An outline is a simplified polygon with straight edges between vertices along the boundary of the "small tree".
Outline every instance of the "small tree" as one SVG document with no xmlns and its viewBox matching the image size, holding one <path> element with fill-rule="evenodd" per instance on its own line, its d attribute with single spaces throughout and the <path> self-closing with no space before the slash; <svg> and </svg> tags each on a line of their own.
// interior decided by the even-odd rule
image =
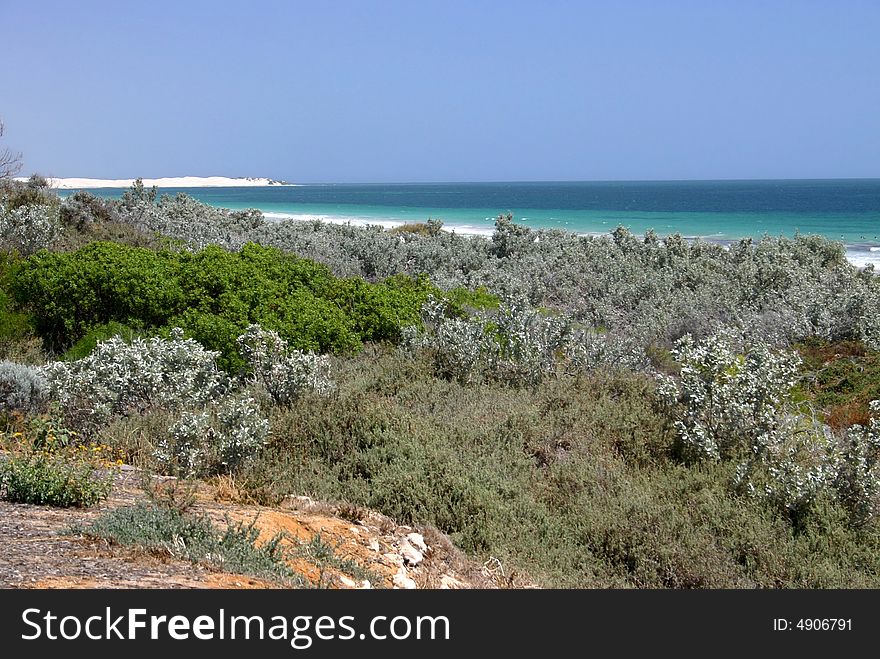
<svg viewBox="0 0 880 659">
<path fill-rule="evenodd" d="M 15 152 L 7 148 L 0 150 L 0 180 L 8 179 L 14 176 L 20 171 L 22 164 L 22 154 L 19 152 Z M 3 136 L 5 128 L 3 122 L 0 120 L 0 137 Z"/>
</svg>

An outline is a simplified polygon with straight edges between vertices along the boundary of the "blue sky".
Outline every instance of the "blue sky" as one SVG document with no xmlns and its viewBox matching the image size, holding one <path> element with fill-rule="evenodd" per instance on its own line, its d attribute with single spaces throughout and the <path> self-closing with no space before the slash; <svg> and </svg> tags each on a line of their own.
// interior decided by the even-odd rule
<svg viewBox="0 0 880 659">
<path fill-rule="evenodd" d="M 880 177 L 880 1 L 615 2 L 340 2 L 115 2 L 41 0 L 35 3 L 0 0 L 0 39 L 4 54 L 0 92 L 0 115 L 6 123 L 5 144 L 25 152 L 25 171 L 57 176 L 144 177 L 189 175 L 268 176 L 301 182 L 448 181 Z"/>
</svg>

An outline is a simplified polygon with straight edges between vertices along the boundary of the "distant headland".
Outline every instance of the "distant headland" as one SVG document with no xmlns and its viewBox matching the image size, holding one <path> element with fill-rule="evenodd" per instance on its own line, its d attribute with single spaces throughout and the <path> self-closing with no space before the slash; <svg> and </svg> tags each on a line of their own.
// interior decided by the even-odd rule
<svg viewBox="0 0 880 659">
<path fill-rule="evenodd" d="M 183 177 L 167 177 L 151 179 L 146 178 L 142 179 L 144 186 L 171 187 L 248 187 L 271 186 L 287 186 L 294 185 L 285 181 L 266 178 L 246 177 L 229 177 L 213 176 L 207 177 L 185 176 Z M 114 188 L 126 188 L 131 186 L 136 179 L 63 178 L 48 178 L 50 185 L 57 189 Z"/>
</svg>

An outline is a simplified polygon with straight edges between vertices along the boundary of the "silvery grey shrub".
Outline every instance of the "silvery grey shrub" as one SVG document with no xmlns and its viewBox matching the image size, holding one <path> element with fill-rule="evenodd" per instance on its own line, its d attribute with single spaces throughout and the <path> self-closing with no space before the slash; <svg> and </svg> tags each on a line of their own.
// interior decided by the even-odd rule
<svg viewBox="0 0 880 659">
<path fill-rule="evenodd" d="M 861 524 L 877 515 L 880 489 L 880 401 L 871 402 L 873 417 L 868 428 L 856 426 L 847 430 L 842 438 L 836 437 L 829 427 L 795 409 L 791 393 L 797 380 L 799 358 L 795 353 L 774 349 L 765 344 L 748 344 L 742 332 L 726 327 L 698 343 L 689 336 L 680 339 L 672 355 L 681 365 L 681 374 L 677 378 L 660 375 L 657 391 L 687 456 L 691 459 L 739 459 L 733 484 L 737 492 L 766 499 L 793 517 L 804 514 L 821 494 L 834 494 L 852 512 L 854 523 Z"/>
<path fill-rule="evenodd" d="M 786 405 L 791 402 L 791 391 L 797 381 L 800 359 L 797 353 L 773 350 L 763 343 L 744 348 L 741 334 L 725 327 L 698 343 L 689 334 L 679 340 L 671 354 L 681 366 L 679 377 L 659 376 L 658 394 L 669 410 L 674 427 L 685 454 L 696 459 L 719 459 L 731 457 L 744 445 L 753 448 L 773 442 L 770 437 L 786 429 Z"/>
<path fill-rule="evenodd" d="M 0 202 L 0 246 L 6 249 L 15 250 L 23 255 L 28 256 L 42 249 L 50 247 L 61 233 L 61 226 L 59 216 L 59 206 L 55 204 L 25 205 L 10 209 Z"/>
<path fill-rule="evenodd" d="M 169 339 L 157 337 L 126 342 L 117 336 L 102 342 L 85 358 L 70 362 L 55 361 L 35 371 L 38 377 L 45 378 L 47 395 L 59 404 L 66 422 L 88 432 L 93 431 L 119 416 L 145 413 L 152 409 L 165 409 L 177 415 L 167 434 L 154 449 L 154 456 L 165 469 L 188 475 L 233 470 L 256 453 L 265 443 L 269 430 L 269 423 L 248 388 L 255 385 L 264 388 L 275 404 L 290 405 L 306 391 L 326 393 L 331 386 L 328 357 L 290 349 L 277 333 L 252 324 L 238 340 L 238 346 L 252 371 L 241 381 L 230 379 L 216 364 L 217 352 L 208 350 L 194 340 L 184 338 L 182 329 L 174 328 Z"/>
<path fill-rule="evenodd" d="M 259 324 L 251 324 L 237 340 L 237 346 L 241 355 L 247 363 L 250 370 L 249 381 L 263 387 L 276 405 L 291 405 L 304 393 L 309 391 L 321 394 L 327 393 L 332 385 L 329 375 L 329 358 L 325 356 L 289 348 L 288 343 L 275 331 L 263 329 Z"/>
<path fill-rule="evenodd" d="M 422 309 L 423 331 L 409 327 L 405 333 L 404 350 L 425 350 L 432 356 L 436 374 L 465 383 L 493 380 L 514 385 L 536 386 L 545 378 L 600 369 L 607 370 L 620 369 L 647 370 L 649 363 L 644 351 L 626 339 L 578 327 L 577 323 L 570 315 L 544 313 L 531 307 L 523 300 L 510 299 L 500 304 L 497 311 L 480 313 L 464 319 L 449 316 L 446 304 L 431 297 Z"/>
<path fill-rule="evenodd" d="M 38 368 L 10 361 L 2 360 L 0 364 L 0 411 L 12 411 L 35 412 L 43 408 L 47 402 L 47 383 Z"/>
<path fill-rule="evenodd" d="M 98 344 L 91 354 L 82 359 L 70 362 L 56 361 L 43 366 L 40 373 L 46 378 L 50 397 L 59 403 L 68 422 L 83 428 L 97 428 L 115 416 L 142 413 L 151 408 L 179 409 L 206 404 L 226 391 L 230 385 L 228 378 L 215 364 L 218 353 L 207 350 L 193 339 L 184 339 L 182 330 L 174 328 L 168 340 L 162 338 L 136 339 L 128 343 L 118 336 Z"/>
<path fill-rule="evenodd" d="M 840 460 L 834 484 L 840 498 L 849 510 L 856 525 L 862 525 L 876 518 L 880 510 L 880 400 L 875 400 L 870 403 L 872 415 L 867 427 L 858 425 L 848 428 L 841 443 Z"/>
<path fill-rule="evenodd" d="M 265 445 L 270 430 L 269 423 L 253 397 L 240 395 L 231 395 L 210 403 L 201 410 L 184 410 L 169 429 L 167 436 L 160 441 L 153 451 L 153 455 L 165 473 L 172 473 L 186 477 L 201 476 L 234 470 L 258 453 Z"/>
</svg>

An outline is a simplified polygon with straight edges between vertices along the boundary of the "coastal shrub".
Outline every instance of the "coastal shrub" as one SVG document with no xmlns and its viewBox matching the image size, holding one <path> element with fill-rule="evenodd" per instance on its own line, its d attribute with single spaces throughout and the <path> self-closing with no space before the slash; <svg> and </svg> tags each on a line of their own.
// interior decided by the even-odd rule
<svg viewBox="0 0 880 659">
<path fill-rule="evenodd" d="M 61 228 L 58 205 L 26 205 L 10 208 L 0 202 L 0 248 L 11 250 L 15 250 L 26 256 L 51 246 L 58 236 Z"/>
<path fill-rule="evenodd" d="M 58 204 L 58 197 L 54 190 L 43 184 L 47 181 L 42 177 L 38 181 L 32 177 L 25 181 L 19 181 L 7 179 L 0 179 L 0 204 L 12 210 L 25 206 L 42 206 Z"/>
<path fill-rule="evenodd" d="M 87 357 L 100 343 L 116 337 L 128 343 L 138 337 L 139 333 L 134 329 L 122 323 L 115 321 L 110 322 L 95 326 L 88 330 L 85 335 L 63 354 L 62 359 L 66 361 L 73 361 Z"/>
<path fill-rule="evenodd" d="M 743 351 L 741 337 L 731 330 L 724 329 L 697 343 L 689 334 L 679 340 L 671 354 L 681 366 L 679 377 L 662 376 L 658 390 L 661 399 L 668 407 L 683 455 L 695 459 L 720 459 L 734 457 L 768 443 L 777 432 L 785 432 L 785 405 L 791 401 L 791 393 L 797 379 L 800 360 L 796 353 L 776 351 L 760 344 Z"/>
<path fill-rule="evenodd" d="M 569 326 L 567 319 L 543 315 L 522 302 L 509 300 L 501 304 L 496 312 L 472 317 L 466 320 L 448 317 L 448 306 L 445 301 L 432 299 L 422 308 L 426 332 L 409 331 L 408 338 L 411 347 L 429 350 L 433 356 L 436 372 L 440 375 L 466 382 L 485 377 L 516 385 L 534 385 L 556 370 L 557 354 L 562 348 Z"/>
<path fill-rule="evenodd" d="M 269 422 L 262 414 L 255 400 L 245 395 L 227 397 L 212 402 L 198 410 L 184 410 L 156 446 L 153 456 L 163 472 L 185 477 L 206 476 L 233 471 L 250 459 L 265 445 L 269 431 Z"/>
<path fill-rule="evenodd" d="M 40 411 L 48 403 L 48 383 L 38 368 L 9 361 L 1 360 L 0 365 L 0 411 L 21 411 L 30 413 Z"/>
<path fill-rule="evenodd" d="M 111 483 L 110 477 L 97 475 L 94 466 L 89 462 L 58 456 L 49 456 L 37 453 L 23 456 L 12 456 L 0 465 L 0 490 L 4 499 L 13 503 L 25 503 L 58 507 L 87 507 L 93 505 L 106 498 L 110 494 Z"/>
<path fill-rule="evenodd" d="M 6 501 L 60 507 L 85 507 L 93 505 L 109 496 L 115 463 L 110 448 L 104 444 L 84 443 L 72 431 L 38 419 L 24 432 L 0 433 L 0 446 L 9 453 L 0 463 L 0 494 Z"/>
<path fill-rule="evenodd" d="M 632 341 L 583 328 L 569 315 L 560 313 L 549 314 L 530 307 L 525 301 L 508 299 L 493 310 L 482 311 L 471 316 L 457 317 L 461 312 L 444 299 L 429 298 L 422 311 L 424 331 L 413 327 L 407 331 L 404 344 L 408 350 L 424 350 L 431 354 L 436 374 L 465 383 L 490 379 L 518 386 L 535 386 L 544 378 L 564 373 L 573 374 L 599 369 L 619 369 L 644 370 L 650 365 L 645 351 Z"/>
<path fill-rule="evenodd" d="M 401 273 L 413 276 L 424 274 L 441 289 L 484 287 L 494 296 L 527 298 L 529 305 L 567 311 L 587 326 L 602 327 L 639 342 L 647 350 L 653 343 L 669 347 L 685 333 L 704 339 L 720 324 L 734 325 L 750 333 L 750 338 L 780 347 L 815 335 L 833 340 L 860 339 L 875 347 L 880 339 L 875 318 L 880 292 L 878 279 L 847 264 L 841 244 L 815 236 L 745 239 L 725 248 L 716 244 L 687 240 L 676 234 L 661 237 L 650 231 L 640 239 L 621 227 L 609 236 L 579 236 L 564 231 L 531 229 L 514 223 L 509 215 L 500 216 L 492 237 L 460 236 L 448 231 L 385 231 L 380 228 L 310 222 L 265 220 L 258 211 L 227 211 L 209 207 L 183 195 L 161 198 L 142 189 L 126 195 L 136 201 L 120 202 L 120 216 L 141 227 L 146 216 L 151 230 L 174 238 L 194 249 L 213 244 L 235 250 L 253 241 L 326 264 L 338 277 L 360 276 L 374 282 Z"/>
<path fill-rule="evenodd" d="M 830 428 L 799 412 L 794 404 L 793 394 L 801 361 L 797 353 L 774 350 L 763 344 L 744 347 L 741 334 L 723 328 L 702 342 L 695 342 L 689 335 L 680 340 L 671 354 L 681 365 L 680 376 L 659 376 L 658 394 L 669 415 L 679 443 L 679 454 L 687 460 L 734 460 L 738 465 L 732 483 L 736 491 L 765 500 L 782 510 L 798 525 L 820 497 L 828 495 L 840 469 L 837 441 Z"/>
<path fill-rule="evenodd" d="M 676 234 L 661 237 L 650 231 L 641 239 L 620 227 L 609 236 L 580 236 L 560 230 L 531 229 L 515 223 L 509 214 L 499 216 L 492 237 L 460 236 L 448 231 L 384 231 L 379 227 L 362 227 L 315 222 L 265 221 L 253 210 L 250 222 L 241 222 L 232 211 L 221 211 L 180 198 L 188 213 L 186 222 L 169 222 L 176 213 L 152 203 L 153 229 L 197 247 L 211 242 L 233 250 L 251 240 L 324 263 L 338 276 L 361 276 L 373 281 L 401 273 L 412 275 L 425 274 L 441 289 L 485 287 L 493 296 L 525 296 L 530 305 L 565 310 L 587 325 L 604 327 L 637 339 L 645 349 L 655 342 L 670 346 L 687 332 L 699 339 L 709 335 L 720 322 L 750 331 L 752 338 L 779 346 L 814 335 L 835 339 L 856 338 L 878 345 L 877 324 L 872 322 L 880 296 L 878 279 L 847 264 L 841 244 L 816 236 L 746 239 L 725 247 L 700 241 L 689 241 Z"/>
<path fill-rule="evenodd" d="M 72 362 L 57 361 L 48 364 L 40 371 L 47 381 L 50 399 L 58 402 L 68 422 L 83 428 L 93 428 L 102 425 L 115 416 L 144 412 L 154 406 L 175 409 L 206 404 L 228 388 L 228 378 L 215 364 L 217 353 L 205 349 L 193 339 L 184 339 L 182 330 L 174 329 L 170 338 L 133 339 L 129 344 L 117 336 L 101 343 L 86 357 Z"/>
<path fill-rule="evenodd" d="M 65 349 L 78 340 L 92 327 L 114 321 L 126 324 L 162 327 L 170 317 L 182 311 L 187 303 L 175 271 L 175 256 L 170 253 L 130 247 L 113 243 L 93 243 L 75 252 L 67 253 L 39 253 L 23 263 L 14 274 L 11 289 L 19 304 L 31 310 L 36 330 L 51 350 Z"/>
<path fill-rule="evenodd" d="M 831 488 L 836 480 L 840 465 L 837 441 L 828 428 L 805 418 L 793 414 L 786 417 L 784 426 L 774 434 L 766 436 L 739 464 L 732 483 L 736 491 L 764 501 L 784 512 L 797 529 L 803 528 L 807 516 L 812 514 L 820 498 L 834 496 Z"/>
<path fill-rule="evenodd" d="M 862 526 L 877 518 L 880 508 L 880 400 L 873 400 L 870 405 L 872 416 L 867 426 L 855 425 L 847 429 L 842 442 L 839 466 L 833 483 L 839 497 L 850 513 L 852 523 L 858 526 Z"/>
<path fill-rule="evenodd" d="M 60 218 L 63 223 L 79 231 L 87 231 L 91 225 L 104 224 L 118 221 L 118 215 L 112 202 L 93 195 L 86 191 L 80 190 L 75 192 L 63 201 L 60 208 Z"/>
<path fill-rule="evenodd" d="M 674 439 L 654 401 L 655 380 L 641 373 L 591 371 L 570 377 L 545 379 L 536 387 L 510 387 L 490 380 L 479 387 L 433 376 L 428 355 L 412 356 L 371 347 L 334 365 L 337 387 L 328 397 L 306 396 L 296 406 L 267 409 L 273 431 L 269 444 L 236 474 L 236 482 L 251 495 L 279 498 L 291 492 L 375 509 L 403 523 L 435 525 L 480 563 L 495 558 L 521 583 L 535 583 L 547 587 L 684 587 L 779 588 L 877 587 L 880 570 L 880 534 L 875 524 L 849 529 L 848 512 L 833 496 L 820 495 L 799 527 L 792 525 L 785 511 L 759 497 L 731 496 L 737 461 L 702 460 L 698 465 L 684 465 L 670 449 Z"/>
<path fill-rule="evenodd" d="M 4 349 L 8 345 L 27 338 L 32 335 L 30 324 L 30 319 L 28 314 L 17 311 L 14 307 L 12 301 L 7 293 L 0 289 L 0 350 Z"/>
<path fill-rule="evenodd" d="M 63 229 L 62 234 L 53 245 L 53 250 L 62 251 L 73 251 L 95 241 L 110 241 L 133 246 L 157 248 L 166 247 L 178 242 L 161 236 L 140 226 L 134 226 L 120 215 L 118 201 L 95 196 L 86 191 L 80 190 L 64 199 L 60 207 L 60 218 Z"/>
<path fill-rule="evenodd" d="M 238 349 L 250 369 L 250 379 L 264 388 L 275 404 L 290 405 L 306 392 L 326 393 L 332 385 L 329 376 L 329 361 L 327 357 L 290 349 L 287 343 L 277 332 L 266 330 L 256 324 L 248 327 L 245 333 L 237 338 Z"/>
<path fill-rule="evenodd" d="M 233 372 L 243 365 L 234 342 L 252 322 L 277 331 L 292 347 L 302 350 L 346 353 L 359 349 L 364 341 L 397 341 L 401 328 L 418 321 L 418 311 L 433 288 L 424 278 L 393 277 L 373 285 L 358 279 L 344 280 L 334 277 L 326 267 L 250 243 L 233 253 L 213 246 L 195 253 L 148 250 L 110 243 L 93 243 L 73 253 L 41 253 L 26 261 L 15 273 L 11 287 L 20 305 L 32 311 L 37 332 L 53 350 L 66 349 L 95 326 L 115 322 L 130 326 L 159 330 L 177 326 L 211 350 L 219 351 L 221 366 Z"/>
</svg>

